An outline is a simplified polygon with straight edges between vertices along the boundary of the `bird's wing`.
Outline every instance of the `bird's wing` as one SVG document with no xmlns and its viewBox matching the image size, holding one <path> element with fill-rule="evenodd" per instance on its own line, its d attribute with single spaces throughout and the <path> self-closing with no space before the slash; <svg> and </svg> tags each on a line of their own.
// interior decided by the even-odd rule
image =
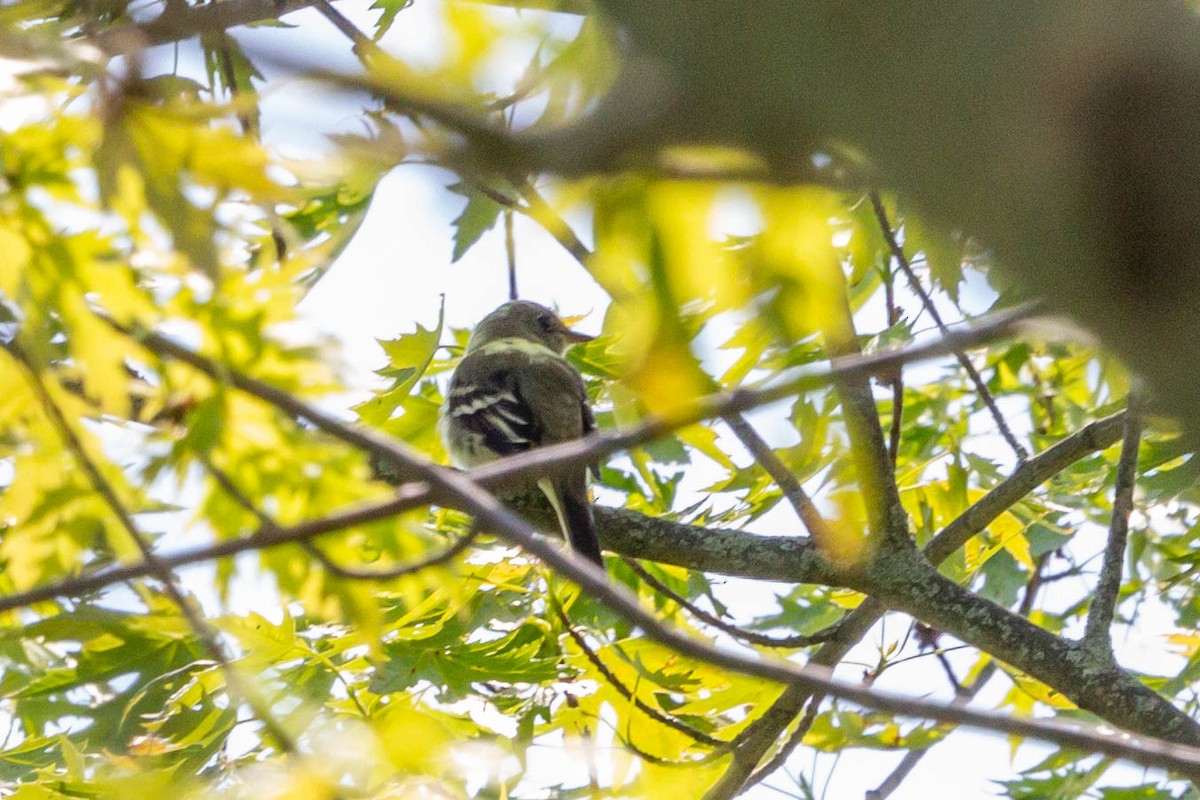
<svg viewBox="0 0 1200 800">
<path fill-rule="evenodd" d="M 544 356 L 531 356 L 524 369 L 517 371 L 515 393 L 528 409 L 537 432 L 537 444 L 551 444 L 580 438 L 595 427 L 594 417 L 588 404 L 586 391 L 580 374 L 563 358 L 548 354 Z"/>
<path fill-rule="evenodd" d="M 477 436 L 493 454 L 505 456 L 525 451 L 538 443 L 540 438 L 539 428 L 532 409 L 517 393 L 516 379 L 506 359 L 492 357 L 478 358 L 474 358 L 465 372 L 460 365 L 458 376 L 469 378 L 452 382 L 447 400 L 446 415 L 466 431 Z"/>
</svg>

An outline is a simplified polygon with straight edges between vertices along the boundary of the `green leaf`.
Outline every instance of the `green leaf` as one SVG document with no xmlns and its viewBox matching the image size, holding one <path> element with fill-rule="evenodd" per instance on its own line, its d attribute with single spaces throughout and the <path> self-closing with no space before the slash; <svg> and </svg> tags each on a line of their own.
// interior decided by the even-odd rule
<svg viewBox="0 0 1200 800">
<path fill-rule="evenodd" d="M 454 229 L 451 263 L 457 262 L 473 246 L 478 242 L 483 235 L 495 225 L 504 207 L 469 184 L 456 184 L 449 189 L 467 197 L 467 202 L 459 216 L 452 221 Z"/>
<path fill-rule="evenodd" d="M 377 22 L 373 40 L 377 42 L 389 31 L 398 13 L 412 4 L 413 0 L 374 0 L 369 9 L 382 11 Z"/>
</svg>

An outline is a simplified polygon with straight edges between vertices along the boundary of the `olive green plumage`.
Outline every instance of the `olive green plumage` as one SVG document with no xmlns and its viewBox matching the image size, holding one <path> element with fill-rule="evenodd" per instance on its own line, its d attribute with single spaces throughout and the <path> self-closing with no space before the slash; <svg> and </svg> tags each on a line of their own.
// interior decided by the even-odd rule
<svg viewBox="0 0 1200 800">
<path fill-rule="evenodd" d="M 541 446 L 581 438 L 596 427 L 580 373 L 562 355 L 568 345 L 592 338 L 570 330 L 552 310 L 528 301 L 513 301 L 502 305 L 482 320 L 470 338 L 465 356 L 454 371 L 442 410 L 442 430 L 448 451 L 459 466 L 469 467 Z M 570 467 L 538 482 L 554 507 L 567 539 L 575 550 L 597 564 L 603 564 L 587 491 L 585 467 Z"/>
</svg>

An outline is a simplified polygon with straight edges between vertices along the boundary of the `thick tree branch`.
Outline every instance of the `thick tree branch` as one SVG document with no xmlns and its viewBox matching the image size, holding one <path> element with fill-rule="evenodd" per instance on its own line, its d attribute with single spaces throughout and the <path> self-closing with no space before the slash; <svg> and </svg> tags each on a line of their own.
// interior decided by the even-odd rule
<svg viewBox="0 0 1200 800">
<path fill-rule="evenodd" d="M 1159 736 L 1179 742 L 1200 742 L 1200 728 L 1193 720 L 1147 686 L 1112 663 L 1096 661 L 1077 643 L 1066 641 L 958 585 L 935 570 L 920 555 L 895 554 L 884 563 L 878 563 L 862 585 L 889 608 L 905 612 L 987 652 L 1029 674 L 1083 708 L 1120 727 L 1154 731 Z"/>
<path fill-rule="evenodd" d="M 1133 508 L 1133 494 L 1136 481 L 1138 454 L 1142 425 L 1135 394 L 1131 394 L 1126 411 L 1121 455 L 1118 461 L 1110 528 L 1098 583 L 1089 608 L 1082 643 L 1094 656 L 1111 660 L 1113 656 L 1110 630 L 1119 598 L 1122 569 L 1128 535 L 1129 518 Z"/>
<path fill-rule="evenodd" d="M 1108 447 L 1120 436 L 1125 416 L 1123 412 L 1092 423 L 1019 466 L 1011 476 L 970 507 L 952 522 L 926 546 L 925 555 L 933 565 L 940 564 L 997 517 L 1042 483 L 1085 456 Z M 820 702 L 803 688 L 788 687 L 768 711 L 753 724 L 754 734 L 745 736 L 740 745 L 741 756 L 710 791 L 704 800 L 726 800 L 735 796 L 754 774 L 762 774 L 762 770 L 753 771 L 780 735 L 810 700 Z M 836 637 L 816 651 L 810 662 L 832 668 L 850 651 L 883 616 L 887 608 L 877 600 L 869 598 L 842 620 Z"/>
</svg>

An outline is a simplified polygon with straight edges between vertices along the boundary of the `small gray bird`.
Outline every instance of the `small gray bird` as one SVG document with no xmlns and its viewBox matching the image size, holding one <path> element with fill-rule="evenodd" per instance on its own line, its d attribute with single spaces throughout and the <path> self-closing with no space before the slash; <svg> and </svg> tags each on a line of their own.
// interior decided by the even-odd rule
<svg viewBox="0 0 1200 800">
<path fill-rule="evenodd" d="M 442 410 L 441 429 L 446 448 L 457 465 L 467 468 L 540 446 L 578 439 L 596 428 L 581 375 L 562 355 L 568 345 L 588 341 L 593 337 L 570 330 L 553 311 L 535 303 L 517 300 L 505 303 L 482 320 L 468 341 L 465 356 L 454 371 Z M 598 565 L 604 565 L 587 490 L 586 467 L 571 467 L 538 482 L 554 507 L 564 534 L 573 549 Z"/>
</svg>

